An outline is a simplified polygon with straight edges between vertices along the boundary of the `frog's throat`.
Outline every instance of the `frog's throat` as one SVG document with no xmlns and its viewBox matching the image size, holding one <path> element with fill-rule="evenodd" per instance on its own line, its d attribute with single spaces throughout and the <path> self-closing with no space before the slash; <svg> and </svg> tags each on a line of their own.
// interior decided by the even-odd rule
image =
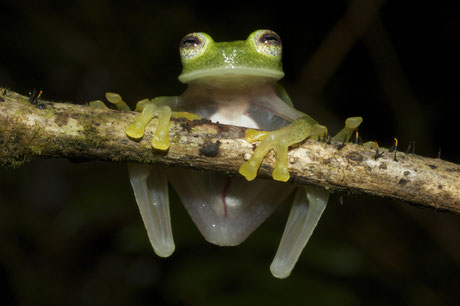
<svg viewBox="0 0 460 306">
<path fill-rule="evenodd" d="M 229 67 L 222 67 L 206 69 L 192 71 L 190 72 L 184 72 L 177 78 L 183 83 L 188 83 L 192 81 L 204 78 L 225 78 L 229 78 L 236 77 L 235 79 L 243 80 L 247 78 L 259 77 L 268 78 L 275 80 L 275 81 L 280 79 L 284 77 L 284 72 L 271 69 L 248 67 L 235 67 L 231 66 Z"/>
</svg>

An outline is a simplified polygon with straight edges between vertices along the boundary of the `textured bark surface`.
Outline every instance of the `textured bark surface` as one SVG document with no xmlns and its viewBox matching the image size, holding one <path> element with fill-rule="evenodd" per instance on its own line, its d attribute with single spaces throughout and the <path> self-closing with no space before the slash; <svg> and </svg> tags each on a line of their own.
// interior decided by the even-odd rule
<svg viewBox="0 0 460 306">
<path fill-rule="evenodd" d="M 244 157 L 252 153 L 254 146 L 244 140 L 244 128 L 214 124 L 206 120 L 190 121 L 183 119 L 173 119 L 170 128 L 171 146 L 167 152 L 154 151 L 150 143 L 156 124 L 155 118 L 147 128 L 144 138 L 139 141 L 133 141 L 125 135 L 124 130 L 139 114 L 106 109 L 102 109 L 68 103 L 55 103 L 30 98 L 0 88 L 0 166 L 17 166 L 27 161 L 38 158 L 66 158 L 88 160 L 102 160 L 118 162 L 162 163 L 167 165 L 193 168 L 237 175 L 238 168 L 244 161 Z M 332 191 L 358 192 L 397 199 L 442 210 L 460 213 L 460 166 L 446 161 L 398 152 L 396 154 L 385 149 L 379 149 L 380 154 L 376 154 L 376 149 L 350 144 L 342 147 L 337 144 L 328 144 L 308 140 L 289 151 L 291 181 L 299 183 L 313 184 Z M 259 172 L 260 177 L 270 178 L 274 157 L 274 153 L 269 153 L 265 159 Z"/>
</svg>

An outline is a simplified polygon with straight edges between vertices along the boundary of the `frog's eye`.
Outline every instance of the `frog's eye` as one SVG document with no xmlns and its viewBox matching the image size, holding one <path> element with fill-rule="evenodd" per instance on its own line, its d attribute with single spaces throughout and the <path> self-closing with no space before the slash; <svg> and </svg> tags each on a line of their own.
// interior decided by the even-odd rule
<svg viewBox="0 0 460 306">
<path fill-rule="evenodd" d="M 251 35 L 255 46 L 258 52 L 270 56 L 276 57 L 281 55 L 282 51 L 282 46 L 280 37 L 274 32 L 270 30 L 258 30 Z"/>
<path fill-rule="evenodd" d="M 206 48 L 209 39 L 208 39 L 204 33 L 192 33 L 187 35 L 181 40 L 180 45 L 180 54 L 183 59 L 187 60 L 198 56 L 202 54 Z"/>
</svg>

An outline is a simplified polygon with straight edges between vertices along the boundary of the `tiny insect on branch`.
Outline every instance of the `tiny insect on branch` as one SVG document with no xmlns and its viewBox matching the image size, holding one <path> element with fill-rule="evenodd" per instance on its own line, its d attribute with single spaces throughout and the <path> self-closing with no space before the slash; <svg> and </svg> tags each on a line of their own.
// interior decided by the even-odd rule
<svg viewBox="0 0 460 306">
<path fill-rule="evenodd" d="M 173 119 L 170 128 L 171 147 L 165 152 L 154 151 L 150 143 L 156 124 L 156 119 L 147 127 L 144 138 L 139 141 L 130 140 L 124 132 L 127 126 L 139 115 L 135 112 L 95 108 L 84 105 L 48 102 L 40 99 L 40 93 L 36 93 L 31 97 L 26 97 L 11 91 L 0 88 L 0 166 L 17 166 L 27 161 L 39 158 L 65 158 L 119 162 L 159 163 L 169 165 L 237 175 L 238 169 L 244 161 L 244 156 L 250 156 L 254 147 L 244 139 L 245 128 L 215 124 L 205 120 L 189 121 L 185 119 Z M 387 197 L 460 214 L 460 166 L 437 158 L 427 158 L 411 154 L 367 147 L 357 144 L 329 144 L 312 140 L 308 140 L 289 151 L 289 168 L 292 182 L 317 185 L 332 191 L 345 191 Z M 271 178 L 271 173 L 274 162 L 274 154 L 268 154 L 259 171 L 259 177 Z"/>
</svg>

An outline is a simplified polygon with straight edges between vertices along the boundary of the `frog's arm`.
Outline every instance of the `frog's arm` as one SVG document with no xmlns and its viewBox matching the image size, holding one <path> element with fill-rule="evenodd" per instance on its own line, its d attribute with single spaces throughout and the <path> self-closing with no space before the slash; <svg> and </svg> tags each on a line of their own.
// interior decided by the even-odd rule
<svg viewBox="0 0 460 306">
<path fill-rule="evenodd" d="M 284 86 L 280 85 L 282 84 L 278 82 L 274 85 L 274 88 L 275 92 L 280 99 L 290 106 L 294 107 L 293 106 L 293 103 L 287 92 L 284 87 Z"/>
</svg>

